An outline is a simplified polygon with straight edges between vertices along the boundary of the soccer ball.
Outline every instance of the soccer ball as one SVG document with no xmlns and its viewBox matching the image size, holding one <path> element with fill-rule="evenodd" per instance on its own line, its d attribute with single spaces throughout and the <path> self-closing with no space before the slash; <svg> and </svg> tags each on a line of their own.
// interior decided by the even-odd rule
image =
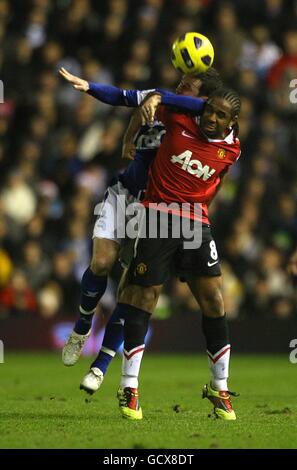
<svg viewBox="0 0 297 470">
<path fill-rule="evenodd" d="M 174 43 L 172 47 L 171 59 L 175 68 L 186 74 L 193 73 L 201 73 L 206 72 L 208 68 L 212 65 L 214 58 L 214 49 L 209 39 L 205 36 L 196 32 L 188 32 L 178 38 Z"/>
</svg>

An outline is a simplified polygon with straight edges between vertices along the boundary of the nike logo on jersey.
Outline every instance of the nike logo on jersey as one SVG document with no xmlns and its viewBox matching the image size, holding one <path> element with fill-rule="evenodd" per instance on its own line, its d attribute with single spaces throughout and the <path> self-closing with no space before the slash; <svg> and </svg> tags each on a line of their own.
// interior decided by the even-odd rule
<svg viewBox="0 0 297 470">
<path fill-rule="evenodd" d="M 210 267 L 211 267 L 219 262 L 217 261 L 211 263 L 209 262 L 206 264 Z"/>
<path fill-rule="evenodd" d="M 216 171 L 215 169 L 211 169 L 208 165 L 203 165 L 200 161 L 195 159 L 191 160 L 192 152 L 187 150 L 178 156 L 174 155 L 170 158 L 172 163 L 181 163 L 181 169 L 199 178 L 201 178 L 206 182 Z"/>
<path fill-rule="evenodd" d="M 186 133 L 187 132 L 183 130 L 181 134 L 186 137 L 193 139 L 196 138 L 192 136 Z"/>
</svg>

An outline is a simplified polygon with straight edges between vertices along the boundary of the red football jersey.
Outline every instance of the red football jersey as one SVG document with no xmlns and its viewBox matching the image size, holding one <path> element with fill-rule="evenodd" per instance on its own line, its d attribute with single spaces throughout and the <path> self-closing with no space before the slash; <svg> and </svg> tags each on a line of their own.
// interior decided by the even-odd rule
<svg viewBox="0 0 297 470">
<path fill-rule="evenodd" d="M 202 221 L 209 224 L 208 206 L 215 194 L 222 177 L 230 167 L 240 156 L 240 143 L 238 138 L 234 138 L 233 131 L 228 134 L 224 140 L 207 138 L 200 129 L 197 117 L 171 112 L 163 106 L 159 106 L 156 118 L 164 123 L 166 130 L 164 138 L 150 169 L 148 184 L 143 203 L 146 207 L 151 203 L 200 203 L 202 211 Z M 198 219 L 191 207 L 190 213 L 182 215 L 192 218 Z M 173 210 L 172 213 L 179 213 Z"/>
</svg>

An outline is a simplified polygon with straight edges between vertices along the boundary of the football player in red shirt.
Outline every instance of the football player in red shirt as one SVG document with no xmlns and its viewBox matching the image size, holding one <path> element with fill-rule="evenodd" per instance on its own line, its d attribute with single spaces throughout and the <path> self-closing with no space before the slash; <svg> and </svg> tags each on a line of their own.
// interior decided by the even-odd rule
<svg viewBox="0 0 297 470">
<path fill-rule="evenodd" d="M 186 219 L 195 230 L 200 227 L 202 234 L 200 247 L 186 249 L 184 243 L 186 239 L 183 232 L 176 238 L 172 235 L 167 238 L 139 238 L 137 244 L 137 253 L 130 268 L 128 284 L 121 294 L 120 301 L 125 309 L 124 340 L 124 351 L 121 382 L 118 396 L 121 412 L 124 417 L 134 419 L 142 419 L 142 411 L 138 402 L 138 377 L 150 315 L 154 311 L 162 285 L 169 278 L 172 259 L 179 259 L 177 268 L 187 282 L 202 311 L 202 329 L 206 339 L 208 357 L 212 376 L 210 383 L 204 386 L 202 395 L 212 402 L 216 416 L 226 420 L 235 420 L 236 416 L 231 403 L 227 384 L 230 350 L 227 322 L 222 294 L 222 277 L 215 242 L 212 237 L 208 216 L 208 206 L 215 195 L 222 178 L 229 168 L 240 157 L 240 148 L 237 122 L 240 110 L 240 99 L 236 92 L 223 88 L 216 91 L 210 96 L 200 119 L 194 116 L 178 113 L 161 106 L 157 112 L 157 118 L 162 120 L 166 128 L 166 134 L 150 171 L 146 195 L 143 203 L 145 207 L 145 221 L 147 226 L 151 216 L 167 211 L 168 215 L 168 224 L 170 229 Z M 174 204 L 174 210 L 168 210 L 167 204 Z M 187 205 L 186 211 L 183 210 L 183 204 Z M 159 100 L 154 95 L 151 100 Z M 147 102 L 143 107 L 148 110 Z"/>
</svg>

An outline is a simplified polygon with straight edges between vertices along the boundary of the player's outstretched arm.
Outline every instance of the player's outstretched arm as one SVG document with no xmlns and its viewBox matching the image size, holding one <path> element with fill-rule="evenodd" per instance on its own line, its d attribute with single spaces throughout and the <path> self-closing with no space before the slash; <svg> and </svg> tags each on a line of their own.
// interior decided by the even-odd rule
<svg viewBox="0 0 297 470">
<path fill-rule="evenodd" d="M 74 87 L 74 89 L 84 92 L 86 92 L 97 99 L 107 104 L 115 106 L 125 106 L 136 107 L 140 105 L 149 93 L 156 91 L 154 90 L 146 90 L 142 91 L 138 90 L 125 90 L 109 85 L 105 85 L 89 82 L 68 72 L 63 66 L 59 71 L 60 75 Z M 172 106 L 176 106 L 183 110 L 198 113 L 201 111 L 204 105 L 205 101 L 201 99 L 187 96 L 178 95 L 163 90 L 158 92 L 162 95 L 162 104 Z"/>
<path fill-rule="evenodd" d="M 161 95 L 162 97 L 161 104 L 168 106 L 173 106 L 178 108 L 182 111 L 186 111 L 198 114 L 203 110 L 206 100 L 201 98 L 189 96 L 179 95 L 169 92 L 165 92 Z"/>
<path fill-rule="evenodd" d="M 117 106 L 138 107 L 143 100 L 152 90 L 125 90 L 114 86 L 97 83 L 89 82 L 73 75 L 64 68 L 59 69 L 60 75 L 71 84 L 76 89 L 80 91 L 86 92 L 91 96 L 106 104 Z"/>
</svg>

